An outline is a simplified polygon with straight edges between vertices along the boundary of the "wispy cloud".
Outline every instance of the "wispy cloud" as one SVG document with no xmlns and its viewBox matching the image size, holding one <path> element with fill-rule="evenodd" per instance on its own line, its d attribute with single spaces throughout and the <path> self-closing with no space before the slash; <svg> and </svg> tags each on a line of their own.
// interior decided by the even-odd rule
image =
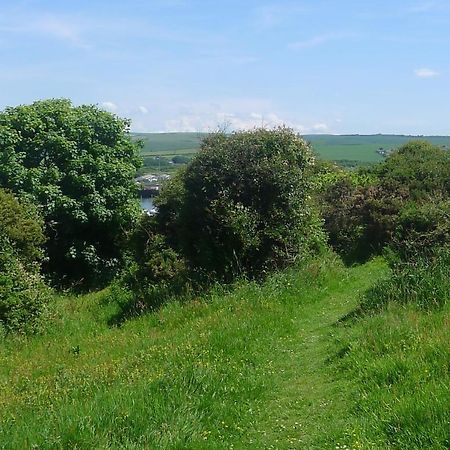
<svg viewBox="0 0 450 450">
<path fill-rule="evenodd" d="M 410 13 L 415 14 L 425 13 L 433 11 L 443 6 L 443 2 L 437 1 L 428 1 L 426 2 L 418 3 L 406 8 L 406 12 Z"/>
<path fill-rule="evenodd" d="M 105 110 L 109 112 L 116 112 L 118 109 L 118 107 L 114 102 L 110 101 L 105 101 L 100 104 L 100 107 Z"/>
<path fill-rule="evenodd" d="M 204 105 L 205 109 L 200 106 L 195 110 L 186 111 L 182 114 L 174 114 L 174 117 L 165 121 L 165 131 L 199 132 L 215 130 L 219 128 L 233 130 L 246 130 L 258 127 L 264 127 L 271 128 L 279 126 L 287 126 L 292 128 L 298 132 L 303 134 L 322 133 L 328 132 L 329 128 L 327 124 L 323 122 L 318 122 L 308 121 L 304 123 L 298 120 L 291 118 L 284 114 L 268 109 L 269 105 L 260 109 L 251 110 L 251 109 L 244 110 L 236 108 L 230 109 L 232 104 L 221 103 L 223 104 Z M 240 101 L 236 99 L 237 104 L 251 106 L 251 100 L 244 99 Z M 256 99 L 254 106 L 264 106 L 261 102 Z"/>
<path fill-rule="evenodd" d="M 359 36 L 358 34 L 346 32 L 340 33 L 330 33 L 318 35 L 312 37 L 304 40 L 293 42 L 288 45 L 290 49 L 297 50 L 307 48 L 315 47 L 329 42 L 338 41 L 342 40 L 355 38 Z"/>
<path fill-rule="evenodd" d="M 308 8 L 304 5 L 300 4 L 297 2 L 276 2 L 278 3 L 267 4 L 256 8 L 254 12 L 255 21 L 256 25 L 262 28 L 271 28 L 282 25 L 288 20 L 290 20 L 299 15 L 307 12 Z"/>
<path fill-rule="evenodd" d="M 8 23 L 0 22 L 0 33 L 4 33 L 25 34 L 47 36 L 60 40 L 68 42 L 77 47 L 86 48 L 90 46 L 82 36 L 82 27 L 78 21 L 70 17 L 48 14 L 38 16 L 23 18 L 19 21 L 10 20 Z"/>
<path fill-rule="evenodd" d="M 415 75 L 420 78 L 431 78 L 436 77 L 440 75 L 440 73 L 432 69 L 428 68 L 420 68 L 414 70 Z"/>
</svg>

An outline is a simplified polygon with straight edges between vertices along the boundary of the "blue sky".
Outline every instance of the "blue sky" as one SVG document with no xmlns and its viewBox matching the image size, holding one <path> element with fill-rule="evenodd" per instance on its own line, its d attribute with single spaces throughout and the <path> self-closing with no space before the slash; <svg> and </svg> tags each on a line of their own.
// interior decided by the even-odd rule
<svg viewBox="0 0 450 450">
<path fill-rule="evenodd" d="M 450 0 L 333 1 L 317 0 L 294 1 L 124 0 L 0 0 L 0 109 L 45 98 L 67 97 L 77 104 L 94 103 L 121 116 L 131 118 L 134 131 L 205 131 L 221 126 L 238 129 L 264 125 L 272 126 L 284 123 L 303 133 L 361 133 L 450 134 Z"/>
</svg>

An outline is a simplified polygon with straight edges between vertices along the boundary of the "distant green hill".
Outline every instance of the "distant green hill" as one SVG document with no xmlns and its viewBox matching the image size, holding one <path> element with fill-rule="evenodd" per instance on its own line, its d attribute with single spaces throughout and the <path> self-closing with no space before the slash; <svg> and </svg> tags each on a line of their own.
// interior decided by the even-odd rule
<svg viewBox="0 0 450 450">
<path fill-rule="evenodd" d="M 380 162 L 383 158 L 383 153 L 389 152 L 410 140 L 417 139 L 425 139 L 436 145 L 443 146 L 450 148 L 450 136 L 416 136 L 375 134 L 377 135 L 304 135 L 305 139 L 310 141 L 316 154 L 323 159 L 337 161 L 342 164 L 352 166 Z M 201 140 L 207 133 L 133 133 L 134 137 L 144 142 L 142 154 L 145 166 L 151 168 L 167 166 L 175 155 L 184 155 L 189 158 L 198 150 Z"/>
<path fill-rule="evenodd" d="M 394 135 L 386 135 L 379 134 L 375 135 L 305 135 L 305 138 L 310 141 L 316 153 L 322 158 L 337 161 L 347 160 L 371 163 L 381 161 L 384 157 L 378 152 L 388 152 L 411 140 L 420 139 L 425 139 L 436 145 L 450 147 L 450 136 L 416 136 Z"/>
<path fill-rule="evenodd" d="M 143 154 L 152 153 L 167 153 L 171 152 L 174 154 L 182 150 L 189 150 L 193 152 L 197 151 L 200 145 L 200 141 L 207 133 L 132 133 L 136 138 L 142 140 L 144 143 Z"/>
</svg>

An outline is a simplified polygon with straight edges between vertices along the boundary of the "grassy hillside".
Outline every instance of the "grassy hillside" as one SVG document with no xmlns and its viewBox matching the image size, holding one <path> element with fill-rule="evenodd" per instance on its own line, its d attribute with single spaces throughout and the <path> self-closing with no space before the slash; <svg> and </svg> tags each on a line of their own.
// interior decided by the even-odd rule
<svg viewBox="0 0 450 450">
<path fill-rule="evenodd" d="M 380 148 L 388 151 L 398 147 L 412 139 L 425 139 L 436 145 L 450 147 L 450 137 L 428 136 L 423 137 L 396 135 L 305 135 L 304 137 L 311 142 L 314 150 L 321 158 L 329 160 L 363 163 L 375 163 L 383 160 L 382 156 L 377 152 Z M 162 157 L 163 162 L 168 161 L 175 155 L 181 155 L 192 156 L 198 149 L 200 141 L 204 134 L 200 133 L 136 133 L 135 136 L 144 141 L 144 147 L 142 153 L 144 159 L 158 155 Z M 157 167 L 159 163 L 148 159 L 146 164 Z"/>
<path fill-rule="evenodd" d="M 409 307 L 390 307 L 385 312 L 349 320 L 343 320 L 357 307 L 361 293 L 388 272 L 383 260 L 375 260 L 361 266 L 346 268 L 334 258 L 325 259 L 273 276 L 263 284 L 242 283 L 228 292 L 215 291 L 203 297 L 172 303 L 148 315 L 128 321 L 120 327 L 110 325 L 121 312 L 120 304 L 108 299 L 107 291 L 78 298 L 70 297 L 58 301 L 57 322 L 45 336 L 30 338 L 6 338 L 0 341 L 0 448 L 83 448 L 257 449 L 266 448 L 345 449 L 399 449 L 448 448 L 445 423 L 448 412 L 448 370 L 449 308 L 428 314 Z"/>
<path fill-rule="evenodd" d="M 198 150 L 201 140 L 205 133 L 185 133 L 182 132 L 178 133 L 133 133 L 133 136 L 143 141 L 144 145 L 143 150 L 143 154 L 152 153 L 171 153 L 175 154 L 180 151 L 193 153 Z"/>
<path fill-rule="evenodd" d="M 436 145 L 440 145 L 450 146 L 450 137 L 446 137 L 428 136 L 424 137 L 395 135 L 380 135 L 308 135 L 304 137 L 311 142 L 315 151 L 324 159 L 335 160 L 349 160 L 365 162 L 379 162 L 384 158 L 376 152 L 380 149 L 389 150 L 397 148 L 412 139 L 425 139 Z"/>
</svg>

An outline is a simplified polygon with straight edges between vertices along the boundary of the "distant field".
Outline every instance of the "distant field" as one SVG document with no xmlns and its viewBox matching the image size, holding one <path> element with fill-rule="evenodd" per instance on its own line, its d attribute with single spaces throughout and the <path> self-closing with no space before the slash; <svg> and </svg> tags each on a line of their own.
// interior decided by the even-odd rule
<svg viewBox="0 0 450 450">
<path fill-rule="evenodd" d="M 305 138 L 311 142 L 314 149 L 317 154 L 324 159 L 339 161 L 342 160 L 351 160 L 369 163 L 378 162 L 384 158 L 376 152 L 380 149 L 387 150 L 392 150 L 413 139 L 424 139 L 429 141 L 436 145 L 450 147 L 450 136 L 441 137 L 439 136 L 420 136 L 380 135 L 306 135 Z"/>
<path fill-rule="evenodd" d="M 132 133 L 136 138 L 142 140 L 144 143 L 143 153 L 161 153 L 172 154 L 191 153 L 197 151 L 199 147 L 201 139 L 207 134 L 205 133 Z"/>
<path fill-rule="evenodd" d="M 417 139 L 425 139 L 436 145 L 450 147 L 450 136 L 420 136 L 386 135 L 379 134 L 375 135 L 304 135 L 305 139 L 310 141 L 316 154 L 324 159 L 344 162 L 353 165 L 381 162 L 383 158 L 377 151 L 381 149 L 388 151 L 396 148 L 410 140 Z M 201 140 L 206 133 L 133 133 L 134 138 L 141 139 L 144 143 L 142 154 L 145 160 L 145 167 L 157 168 L 157 163 L 146 164 L 151 162 L 151 158 L 158 156 L 168 164 L 171 159 L 177 155 L 191 156 L 198 150 Z"/>
</svg>

